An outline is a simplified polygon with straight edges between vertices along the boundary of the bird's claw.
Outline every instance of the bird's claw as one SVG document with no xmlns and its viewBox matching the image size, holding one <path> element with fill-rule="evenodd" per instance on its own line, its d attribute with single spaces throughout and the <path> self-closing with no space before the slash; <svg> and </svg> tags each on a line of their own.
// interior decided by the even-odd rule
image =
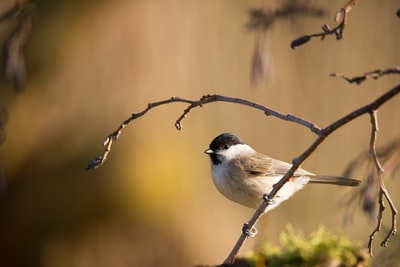
<svg viewBox="0 0 400 267">
<path fill-rule="evenodd" d="M 243 225 L 242 232 L 249 237 L 253 237 L 257 235 L 258 232 L 256 228 L 255 227 L 251 228 L 250 229 L 248 223 L 246 223 Z"/>
<path fill-rule="evenodd" d="M 270 205 L 273 206 L 277 204 L 277 201 L 273 199 L 270 199 L 268 196 L 268 194 L 264 194 L 263 196 L 263 200 L 267 202 L 269 206 Z"/>
</svg>

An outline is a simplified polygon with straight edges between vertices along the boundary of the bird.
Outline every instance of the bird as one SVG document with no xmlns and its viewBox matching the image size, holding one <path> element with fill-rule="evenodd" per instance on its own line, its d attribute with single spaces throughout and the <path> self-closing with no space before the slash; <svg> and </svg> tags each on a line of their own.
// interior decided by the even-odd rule
<svg viewBox="0 0 400 267">
<path fill-rule="evenodd" d="M 213 181 L 218 191 L 227 198 L 237 203 L 250 208 L 256 209 L 260 206 L 261 202 L 273 188 L 273 185 L 277 183 L 292 166 L 292 164 L 275 159 L 258 152 L 241 139 L 235 135 L 227 132 L 219 135 L 213 139 L 205 153 L 209 155 L 211 166 L 211 172 Z M 276 207 L 284 201 L 288 199 L 296 192 L 304 187 L 308 183 L 330 184 L 344 186 L 357 186 L 362 182 L 359 180 L 337 176 L 317 175 L 300 168 L 298 168 L 293 175 L 283 186 L 269 203 L 264 212 L 265 213 Z"/>
</svg>

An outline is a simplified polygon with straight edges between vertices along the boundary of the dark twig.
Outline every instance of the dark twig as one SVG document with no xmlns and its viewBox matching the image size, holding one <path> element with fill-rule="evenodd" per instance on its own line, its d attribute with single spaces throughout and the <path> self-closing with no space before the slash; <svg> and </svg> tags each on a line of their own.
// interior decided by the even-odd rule
<svg viewBox="0 0 400 267">
<path fill-rule="evenodd" d="M 340 23 L 335 27 L 331 28 L 328 24 L 324 24 L 322 27 L 323 32 L 308 35 L 304 35 L 294 40 L 291 44 L 291 48 L 293 49 L 308 42 L 311 38 L 318 37 L 320 37 L 322 41 L 328 35 L 335 35 L 337 40 L 339 40 L 343 39 L 344 35 L 344 30 L 348 20 L 348 15 L 354 5 L 356 4 L 357 0 L 351 0 L 337 12 L 334 19 L 335 23 L 337 23 L 341 19 Z"/>
<path fill-rule="evenodd" d="M 394 67 L 396 68 L 392 68 L 381 70 L 383 69 L 378 69 L 364 73 L 363 75 L 355 76 L 350 78 L 340 73 L 333 73 L 329 75 L 332 77 L 337 77 L 342 78 L 348 82 L 351 83 L 355 83 L 358 85 L 368 79 L 378 79 L 383 76 L 385 75 L 394 74 L 400 74 L 400 67 Z"/>
<path fill-rule="evenodd" d="M 111 150 L 111 145 L 112 147 L 113 141 L 117 140 L 126 126 L 134 120 L 138 119 L 144 115 L 150 110 L 155 107 L 167 104 L 174 102 L 181 102 L 193 104 L 194 101 L 184 99 L 177 97 L 172 97 L 169 99 L 151 103 L 148 104 L 146 108 L 142 111 L 137 113 L 133 113 L 128 119 L 124 120 L 116 130 L 107 136 L 102 145 L 106 147 L 105 148 L 102 156 L 98 156 L 96 159 L 90 160 L 88 165 L 87 165 L 86 169 L 95 169 L 101 166 L 106 161 Z"/>
<path fill-rule="evenodd" d="M 133 113 L 129 118 L 122 122 L 120 126 L 113 132 L 107 136 L 103 143 L 104 149 L 103 155 L 89 161 L 87 169 L 95 169 L 102 165 L 106 160 L 110 152 L 113 141 L 117 140 L 126 126 L 130 123 L 146 114 L 150 109 L 167 104 L 175 102 L 181 102 L 190 104 L 176 121 L 175 126 L 177 130 L 181 130 L 183 126 L 182 122 L 183 120 L 193 108 L 202 107 L 203 105 L 215 102 L 226 102 L 240 104 L 264 111 L 266 116 L 273 116 L 285 120 L 294 122 L 309 128 L 313 133 L 320 134 L 321 129 L 311 122 L 296 116 L 289 114 L 283 114 L 259 104 L 244 99 L 228 97 L 214 94 L 215 95 L 205 95 L 199 100 L 191 100 L 178 97 L 172 97 L 169 99 L 151 103 L 149 103 L 146 109 L 138 113 Z"/>
</svg>

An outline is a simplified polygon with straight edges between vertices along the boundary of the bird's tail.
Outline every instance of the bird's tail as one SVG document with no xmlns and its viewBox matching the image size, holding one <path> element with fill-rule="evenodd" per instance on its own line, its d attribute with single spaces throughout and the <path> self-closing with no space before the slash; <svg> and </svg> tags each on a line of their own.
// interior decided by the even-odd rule
<svg viewBox="0 0 400 267">
<path fill-rule="evenodd" d="M 362 182 L 359 180 L 349 178 L 334 176 L 319 175 L 315 175 L 315 176 L 310 177 L 310 183 L 317 183 L 330 184 L 344 186 L 357 186 Z"/>
</svg>

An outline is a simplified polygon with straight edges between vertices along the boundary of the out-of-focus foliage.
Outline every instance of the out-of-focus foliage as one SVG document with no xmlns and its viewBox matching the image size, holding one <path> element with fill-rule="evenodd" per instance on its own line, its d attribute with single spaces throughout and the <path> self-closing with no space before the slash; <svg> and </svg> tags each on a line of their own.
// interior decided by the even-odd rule
<svg viewBox="0 0 400 267">
<path fill-rule="evenodd" d="M 17 1 L 7 0 L 0 3 L 0 23 L 2 24 L 1 28 L 4 28 L 3 25 L 16 24 L 8 28 L 10 33 L 6 33 L 6 35 L 3 46 L 4 60 L 3 58 L 4 66 L 4 74 L 6 81 L 12 83 L 16 91 L 20 91 L 25 88 L 26 78 L 26 62 L 23 50 L 30 35 L 32 27 L 32 22 L 34 14 L 34 8 L 35 6 L 34 1 L 26 0 Z"/>
<path fill-rule="evenodd" d="M 371 221 L 375 220 L 378 201 L 379 181 L 376 176 L 376 167 L 372 157 L 368 151 L 364 151 L 358 155 L 355 159 L 350 162 L 343 174 L 344 177 L 353 177 L 356 175 L 360 175 L 367 178 L 361 186 L 357 194 L 350 196 L 347 200 L 343 202 L 346 212 L 345 220 L 349 222 L 353 221 L 358 209 L 359 211 L 362 206 L 362 211 L 370 217 Z M 384 170 L 385 170 L 383 174 L 384 181 L 389 181 L 392 179 L 399 179 L 400 169 L 400 139 L 396 139 L 377 149 L 377 155 Z"/>
</svg>

